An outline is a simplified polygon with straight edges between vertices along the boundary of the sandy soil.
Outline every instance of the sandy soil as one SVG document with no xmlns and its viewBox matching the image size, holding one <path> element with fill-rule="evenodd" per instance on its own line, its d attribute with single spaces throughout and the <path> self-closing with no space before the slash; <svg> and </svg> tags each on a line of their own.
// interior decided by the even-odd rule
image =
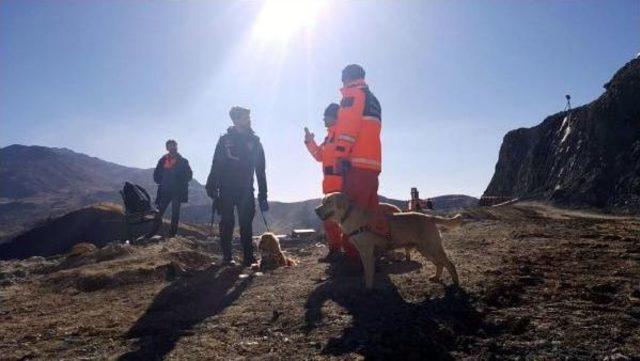
<svg viewBox="0 0 640 361">
<path fill-rule="evenodd" d="M 316 261 L 327 250 L 314 244 L 295 245 L 288 249 L 301 265 L 258 275 L 239 267 L 223 268 L 210 264 L 219 257 L 206 242 L 180 237 L 145 246 L 114 247 L 77 257 L 0 262 L 0 360 L 37 359 L 214 359 L 225 360 L 403 359 L 410 360 L 443 359 L 491 360 L 496 359 L 602 359 L 615 360 L 640 359 L 640 218 L 607 217 L 591 213 L 559 210 L 538 203 L 468 210 L 464 227 L 445 233 L 445 245 L 460 274 L 461 288 L 451 287 L 447 272 L 442 285 L 427 281 L 435 268 L 415 253 L 412 262 L 380 263 L 374 291 L 364 291 L 361 277 Z"/>
</svg>

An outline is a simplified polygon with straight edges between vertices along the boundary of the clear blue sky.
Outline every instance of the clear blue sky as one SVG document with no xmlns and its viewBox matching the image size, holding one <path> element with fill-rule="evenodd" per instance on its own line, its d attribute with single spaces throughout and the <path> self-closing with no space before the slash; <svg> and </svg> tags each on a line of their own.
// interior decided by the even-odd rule
<svg viewBox="0 0 640 361">
<path fill-rule="evenodd" d="M 318 140 L 323 139 L 322 111 L 329 102 L 339 100 L 340 70 L 348 63 L 364 65 L 371 88 L 381 101 L 383 112 L 383 166 L 380 194 L 400 198 L 408 198 L 410 186 L 418 186 L 424 196 L 458 193 L 480 196 L 491 178 L 503 135 L 510 129 L 533 126 L 564 107 L 564 94 L 571 93 L 576 106 L 597 98 L 613 73 L 640 51 L 640 1 L 327 1 L 323 4 L 310 3 L 315 12 L 299 9 L 288 15 L 279 7 L 264 9 L 264 3 L 255 1 L 59 1 L 1 0 L 0 5 L 0 146 L 16 143 L 64 147 L 129 166 L 151 168 L 163 151 L 166 138 L 176 138 L 182 154 L 191 161 L 197 180 L 206 180 L 216 139 L 229 127 L 228 108 L 237 104 L 251 107 L 255 130 L 262 139 L 266 152 L 270 199 L 290 201 L 320 196 L 321 171 L 303 146 L 303 126 L 310 126 Z"/>
</svg>

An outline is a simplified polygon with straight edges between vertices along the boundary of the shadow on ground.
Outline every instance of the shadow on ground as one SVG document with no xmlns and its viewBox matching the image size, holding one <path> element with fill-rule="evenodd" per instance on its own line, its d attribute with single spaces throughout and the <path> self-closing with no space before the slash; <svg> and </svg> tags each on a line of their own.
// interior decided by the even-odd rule
<svg viewBox="0 0 640 361">
<path fill-rule="evenodd" d="M 344 308 L 353 318 L 352 326 L 344 329 L 341 336 L 330 339 L 323 349 L 321 354 L 337 356 L 355 352 L 362 355 L 367 359 L 398 359 L 411 360 L 440 359 L 453 359 L 448 351 L 464 347 L 466 335 L 476 334 L 485 325 L 481 316 L 472 305 L 470 297 L 464 290 L 456 287 L 447 287 L 443 296 L 429 299 L 417 304 L 406 302 L 398 292 L 388 275 L 392 273 L 406 273 L 420 267 L 418 262 L 405 262 L 382 267 L 376 275 L 375 291 L 366 291 L 362 285 L 361 277 L 349 277 L 333 271 L 331 278 L 316 288 L 309 297 L 305 305 L 305 327 L 307 332 L 311 332 L 322 319 L 322 308 L 324 303 L 330 300 Z"/>
<path fill-rule="evenodd" d="M 251 278 L 246 278 L 238 282 L 243 268 L 213 268 L 197 273 L 192 277 L 182 278 L 172 283 L 160 292 L 145 313 L 130 329 L 124 337 L 129 338 L 137 338 L 136 343 L 138 349 L 121 356 L 118 360 L 160 360 L 172 350 L 182 335 L 187 334 L 197 325 L 207 318 L 218 314 L 240 297 L 242 293 L 251 282 Z"/>
</svg>

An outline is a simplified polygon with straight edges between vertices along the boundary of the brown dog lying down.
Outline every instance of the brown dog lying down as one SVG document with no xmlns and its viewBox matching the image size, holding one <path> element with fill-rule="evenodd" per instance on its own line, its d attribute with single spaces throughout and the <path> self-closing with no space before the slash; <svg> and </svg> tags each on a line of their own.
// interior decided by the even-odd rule
<svg viewBox="0 0 640 361">
<path fill-rule="evenodd" d="M 261 253 L 261 257 L 259 265 L 259 269 L 264 271 L 267 270 L 271 270 L 280 267 L 293 266 L 297 263 L 292 259 L 285 256 L 281 249 L 279 241 L 273 233 L 264 233 L 260 239 L 258 247 Z"/>
<path fill-rule="evenodd" d="M 343 232 L 349 236 L 349 241 L 353 243 L 360 255 L 364 270 L 365 284 L 368 289 L 373 288 L 375 255 L 373 251 L 377 248 L 385 251 L 405 247 L 414 247 L 427 259 L 433 262 L 436 266 L 436 274 L 430 279 L 435 282 L 439 282 L 441 277 L 443 268 L 447 268 L 454 283 L 458 285 L 458 275 L 455 267 L 446 254 L 442 245 L 442 240 L 437 225 L 445 225 L 450 228 L 458 226 L 461 220 L 460 215 L 450 218 L 437 217 L 415 212 L 396 213 L 387 216 L 390 238 L 382 236 L 371 231 L 369 224 L 372 215 L 350 203 L 346 195 L 339 193 L 330 193 L 324 197 L 321 205 L 315 211 L 322 220 L 332 219 L 340 224 Z"/>
</svg>

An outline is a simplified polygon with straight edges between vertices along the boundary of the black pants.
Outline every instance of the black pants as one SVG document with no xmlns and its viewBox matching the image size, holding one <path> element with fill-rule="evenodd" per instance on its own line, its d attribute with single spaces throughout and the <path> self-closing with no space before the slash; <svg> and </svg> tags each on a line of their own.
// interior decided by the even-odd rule
<svg viewBox="0 0 640 361">
<path fill-rule="evenodd" d="M 219 208 L 221 219 L 219 226 L 223 256 L 226 261 L 232 259 L 232 245 L 233 233 L 235 225 L 235 218 L 234 211 L 237 209 L 241 240 L 245 262 L 254 260 L 254 251 L 252 239 L 252 223 L 255 213 L 255 208 L 254 195 L 251 189 L 246 191 L 229 191 L 221 192 L 219 200 Z"/>
<path fill-rule="evenodd" d="M 170 235 L 174 235 L 177 233 L 180 215 L 181 202 L 178 197 L 174 196 L 175 197 L 161 197 L 157 203 L 159 211 L 156 217 L 153 227 L 152 231 L 148 235 L 148 237 L 155 235 L 158 231 L 162 223 L 162 218 L 168 207 L 170 203 L 172 207 L 171 212 L 172 212 L 171 219 Z"/>
</svg>

